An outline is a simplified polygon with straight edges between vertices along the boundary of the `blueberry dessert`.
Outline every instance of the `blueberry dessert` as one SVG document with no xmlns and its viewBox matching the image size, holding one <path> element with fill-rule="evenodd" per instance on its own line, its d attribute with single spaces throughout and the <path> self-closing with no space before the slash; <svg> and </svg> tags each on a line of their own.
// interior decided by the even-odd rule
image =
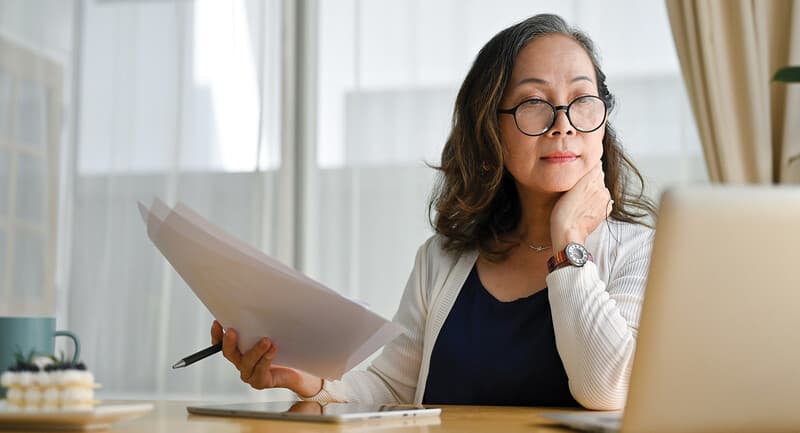
<svg viewBox="0 0 800 433">
<path fill-rule="evenodd" d="M 7 369 L 0 377 L 0 385 L 7 389 L 6 400 L 7 408 L 33 411 L 42 410 L 46 411 L 68 409 L 91 409 L 95 403 L 94 396 L 95 385 L 93 376 L 82 362 L 74 363 L 53 357 L 34 357 L 32 352 L 27 357 L 20 354 L 16 355 L 16 363 Z"/>
</svg>

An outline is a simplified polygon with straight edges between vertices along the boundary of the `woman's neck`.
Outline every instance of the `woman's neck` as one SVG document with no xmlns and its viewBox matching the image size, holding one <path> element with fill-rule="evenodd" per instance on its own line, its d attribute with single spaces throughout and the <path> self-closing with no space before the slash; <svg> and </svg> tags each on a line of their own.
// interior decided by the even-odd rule
<svg viewBox="0 0 800 433">
<path fill-rule="evenodd" d="M 520 192 L 519 196 L 521 208 L 521 216 L 520 221 L 517 227 L 517 232 L 524 241 L 531 244 L 542 245 L 550 245 L 551 240 L 550 225 L 550 216 L 555 205 L 563 193 Z"/>
</svg>

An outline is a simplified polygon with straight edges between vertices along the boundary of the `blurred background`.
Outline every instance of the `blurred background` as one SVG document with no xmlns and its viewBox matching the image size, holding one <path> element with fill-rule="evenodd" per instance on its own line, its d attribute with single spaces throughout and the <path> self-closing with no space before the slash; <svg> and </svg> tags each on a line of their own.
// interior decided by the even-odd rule
<svg viewBox="0 0 800 433">
<path fill-rule="evenodd" d="M 456 92 L 479 48 L 498 31 L 535 13 L 555 12 L 588 33 L 599 46 L 610 89 L 619 99 L 612 119 L 627 150 L 646 177 L 649 196 L 655 198 L 667 184 L 707 181 L 706 169 L 663 1 L 517 0 L 149 0 L 0 0 L 0 315 L 55 315 L 59 326 L 81 335 L 83 358 L 103 385 L 100 398 L 257 399 L 286 398 L 286 392 L 250 390 L 220 355 L 183 370 L 169 370 L 176 360 L 207 345 L 212 317 L 148 239 L 135 204 L 157 196 L 172 204 L 180 200 L 229 232 L 346 295 L 364 301 L 385 318 L 393 315 L 412 265 L 416 248 L 431 234 L 426 207 L 435 173 L 425 163 L 437 164 L 448 129 Z"/>
</svg>

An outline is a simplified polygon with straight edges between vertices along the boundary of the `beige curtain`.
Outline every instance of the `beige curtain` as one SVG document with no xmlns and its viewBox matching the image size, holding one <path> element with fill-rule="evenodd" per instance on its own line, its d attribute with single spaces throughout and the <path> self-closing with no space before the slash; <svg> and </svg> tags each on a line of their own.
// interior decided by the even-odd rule
<svg viewBox="0 0 800 433">
<path fill-rule="evenodd" d="M 800 65 L 800 0 L 667 0 L 667 7 L 683 74 L 697 123 L 711 180 L 715 182 L 750 183 L 800 183 L 800 84 L 772 83 L 772 76 L 778 68 L 791 64 Z"/>
</svg>

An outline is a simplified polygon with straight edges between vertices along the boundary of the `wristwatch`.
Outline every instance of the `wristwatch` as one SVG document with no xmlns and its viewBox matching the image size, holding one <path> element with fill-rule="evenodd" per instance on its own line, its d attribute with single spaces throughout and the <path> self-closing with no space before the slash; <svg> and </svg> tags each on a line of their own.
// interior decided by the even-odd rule
<svg viewBox="0 0 800 433">
<path fill-rule="evenodd" d="M 571 242 L 561 251 L 549 259 L 547 263 L 549 272 L 552 272 L 557 269 L 570 265 L 580 267 L 584 266 L 588 261 L 592 261 L 593 259 L 591 255 L 583 245 Z"/>
</svg>

